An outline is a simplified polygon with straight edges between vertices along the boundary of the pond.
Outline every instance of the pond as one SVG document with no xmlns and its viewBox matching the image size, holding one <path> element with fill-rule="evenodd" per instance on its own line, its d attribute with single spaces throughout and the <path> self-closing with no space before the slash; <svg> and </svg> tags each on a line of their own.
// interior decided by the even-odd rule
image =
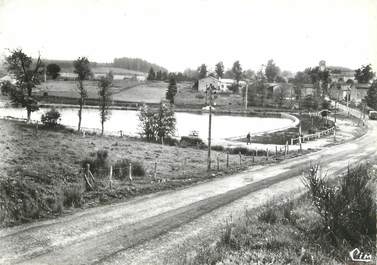
<svg viewBox="0 0 377 265">
<path fill-rule="evenodd" d="M 216 115 L 212 116 L 212 136 L 213 140 L 220 140 L 233 137 L 244 136 L 249 132 L 255 134 L 273 130 L 284 129 L 295 125 L 294 121 L 287 118 L 253 117 L 228 115 Z M 137 136 L 140 131 L 139 126 L 138 111 L 132 110 L 112 110 L 110 119 L 105 124 L 105 130 L 107 134 L 118 134 L 121 129 L 125 135 Z M 199 114 L 195 113 L 179 112 L 175 113 L 177 121 L 176 128 L 176 136 L 185 136 L 189 135 L 191 131 L 195 130 L 199 132 L 199 137 L 206 141 L 208 134 L 208 113 Z M 101 127 L 98 109 L 89 109 L 83 109 L 82 118 L 82 127 L 96 129 L 100 129 Z M 62 115 L 60 123 L 69 127 L 77 128 L 78 120 L 78 108 L 61 108 L 56 108 Z M 26 110 L 22 108 L 0 108 L 0 117 L 9 116 L 19 118 L 26 118 Z M 42 107 L 38 112 L 32 112 L 31 119 L 36 120 L 40 120 L 42 114 L 49 110 Z"/>
</svg>

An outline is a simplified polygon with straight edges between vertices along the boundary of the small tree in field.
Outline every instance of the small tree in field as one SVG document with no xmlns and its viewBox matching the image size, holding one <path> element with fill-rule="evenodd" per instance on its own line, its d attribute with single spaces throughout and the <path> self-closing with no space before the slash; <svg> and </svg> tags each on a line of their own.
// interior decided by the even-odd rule
<svg viewBox="0 0 377 265">
<path fill-rule="evenodd" d="M 156 117 L 154 112 L 146 105 L 144 105 L 140 110 L 138 117 L 140 122 L 139 124 L 140 132 L 141 136 L 145 137 L 148 141 L 151 141 L 155 140 L 156 135 L 156 123 L 155 121 Z"/>
<path fill-rule="evenodd" d="M 174 111 L 174 109 L 171 104 L 161 103 L 159 109 L 155 111 L 149 108 L 145 104 L 141 109 L 139 115 L 141 134 L 143 136 L 150 141 L 156 141 L 158 138 L 162 144 L 165 138 L 174 134 L 176 121 Z"/>
<path fill-rule="evenodd" d="M 32 90 L 36 85 L 40 83 L 40 78 L 43 72 L 43 63 L 40 58 L 40 55 L 34 63 L 32 58 L 23 53 L 22 49 L 17 49 L 12 51 L 11 50 L 11 54 L 5 58 L 6 67 L 9 72 L 14 75 L 17 81 L 16 85 L 16 89 L 12 89 L 10 92 L 10 96 L 12 103 L 16 105 L 20 105 L 26 109 L 27 113 L 27 120 L 30 121 L 31 113 L 39 109 L 37 100 L 32 94 Z"/>
<path fill-rule="evenodd" d="M 166 99 L 172 104 L 174 104 L 174 98 L 177 93 L 177 84 L 175 78 L 171 77 L 169 81 L 169 84 L 168 89 L 166 95 Z"/>
<path fill-rule="evenodd" d="M 169 104 L 161 103 L 160 106 L 159 110 L 156 116 L 156 125 L 157 131 L 156 133 L 162 144 L 163 144 L 165 138 L 172 135 L 175 131 L 176 120 L 173 106 Z"/>
<path fill-rule="evenodd" d="M 82 109 L 85 102 L 85 98 L 87 97 L 87 92 L 84 87 L 84 80 L 88 79 L 91 75 L 91 71 L 90 64 L 89 60 L 85 57 L 79 57 L 78 59 L 73 62 L 74 69 L 74 73 L 78 74 L 78 92 L 80 97 L 79 100 L 79 108 L 78 115 L 79 119 L 78 126 L 78 131 L 81 131 Z"/>
<path fill-rule="evenodd" d="M 51 76 L 51 78 L 55 80 L 58 77 L 61 70 L 60 66 L 54 63 L 52 63 L 47 65 L 47 75 Z"/>
<path fill-rule="evenodd" d="M 113 79 L 112 73 L 108 73 L 106 77 L 103 77 L 99 80 L 98 85 L 99 89 L 98 93 L 99 97 L 99 107 L 101 126 L 101 135 L 103 135 L 104 131 L 104 124 L 109 118 L 111 114 L 110 108 L 111 100 L 111 94 L 110 89 Z"/>
</svg>

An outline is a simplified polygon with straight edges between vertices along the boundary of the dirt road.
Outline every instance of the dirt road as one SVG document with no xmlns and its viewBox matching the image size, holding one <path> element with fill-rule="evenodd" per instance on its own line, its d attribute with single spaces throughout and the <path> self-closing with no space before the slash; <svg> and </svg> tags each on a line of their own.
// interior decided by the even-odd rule
<svg viewBox="0 0 377 265">
<path fill-rule="evenodd" d="M 90 209 L 73 215 L 51 220 L 0 230 L 0 264 L 161 264 L 165 263 L 170 250 L 180 244 L 183 240 L 199 234 L 204 235 L 213 227 L 227 216 L 240 211 L 246 207 L 255 206 L 274 195 L 287 192 L 296 193 L 301 186 L 300 176 L 309 163 L 321 163 L 323 172 L 330 174 L 342 171 L 350 164 L 377 157 L 377 122 L 369 121 L 369 133 L 354 141 L 332 147 L 325 148 L 321 151 L 276 164 L 265 167 L 256 167 L 242 173 L 179 190 L 146 196 L 122 203 Z"/>
</svg>

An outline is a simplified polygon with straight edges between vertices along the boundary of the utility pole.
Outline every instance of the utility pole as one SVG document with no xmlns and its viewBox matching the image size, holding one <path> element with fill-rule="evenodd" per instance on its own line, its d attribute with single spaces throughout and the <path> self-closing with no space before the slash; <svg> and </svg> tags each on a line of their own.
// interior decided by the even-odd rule
<svg viewBox="0 0 377 265">
<path fill-rule="evenodd" d="M 211 134 L 212 116 L 212 84 L 210 84 L 208 88 L 207 86 L 207 91 L 209 95 L 209 119 L 208 136 L 208 149 L 207 166 L 207 171 L 210 171 L 211 169 Z"/>
<path fill-rule="evenodd" d="M 247 110 L 248 104 L 248 88 L 249 84 L 247 80 L 246 82 L 245 93 L 245 98 L 244 102 L 245 110 Z"/>
</svg>

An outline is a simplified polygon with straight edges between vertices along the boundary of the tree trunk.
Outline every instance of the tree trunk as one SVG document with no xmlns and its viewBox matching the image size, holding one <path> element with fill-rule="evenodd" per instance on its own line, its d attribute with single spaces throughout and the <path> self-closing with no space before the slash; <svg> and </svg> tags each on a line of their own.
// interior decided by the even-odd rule
<svg viewBox="0 0 377 265">
<path fill-rule="evenodd" d="M 78 115 L 79 119 L 78 126 L 78 132 L 80 132 L 81 128 L 82 111 L 83 104 L 83 100 L 81 98 L 79 101 L 79 108 Z"/>
<path fill-rule="evenodd" d="M 103 136 L 104 132 L 104 122 L 102 119 L 101 124 L 101 136 Z"/>
<path fill-rule="evenodd" d="M 27 121 L 29 124 L 31 115 L 31 110 L 29 109 L 27 109 Z"/>
</svg>

